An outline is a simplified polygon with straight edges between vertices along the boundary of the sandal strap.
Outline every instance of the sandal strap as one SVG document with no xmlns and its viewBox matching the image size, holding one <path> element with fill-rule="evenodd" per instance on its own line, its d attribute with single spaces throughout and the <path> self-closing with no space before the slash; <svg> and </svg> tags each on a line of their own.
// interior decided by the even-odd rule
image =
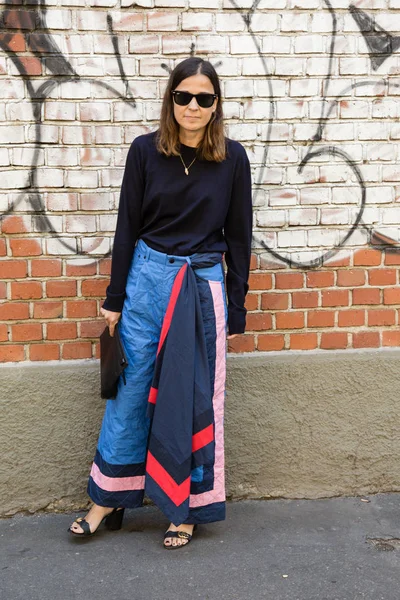
<svg viewBox="0 0 400 600">
<path fill-rule="evenodd" d="M 186 539 L 190 541 L 192 537 L 192 535 L 184 531 L 176 531 L 168 530 L 164 535 L 164 539 L 171 537 L 172 538 L 181 538 Z"/>
<path fill-rule="evenodd" d="M 74 521 L 83 529 L 83 534 L 80 535 L 91 535 L 92 533 L 90 529 L 89 523 L 83 518 L 79 518 Z"/>
</svg>

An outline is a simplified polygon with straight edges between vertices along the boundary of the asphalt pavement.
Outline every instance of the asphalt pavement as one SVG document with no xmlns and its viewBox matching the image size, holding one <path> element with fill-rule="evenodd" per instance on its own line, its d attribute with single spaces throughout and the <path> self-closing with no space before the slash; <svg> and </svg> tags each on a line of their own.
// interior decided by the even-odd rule
<svg viewBox="0 0 400 600">
<path fill-rule="evenodd" d="M 75 514 L 48 514 L 20 515 L 0 520 L 0 599 L 6 600 L 169 600 L 173 598 L 211 600 L 359 600 L 400 600 L 400 494 L 382 494 L 363 498 L 341 498 L 317 500 L 282 500 L 229 502 L 227 506 L 227 519 L 223 522 L 199 526 L 188 546 L 179 550 L 164 550 L 161 537 L 169 524 L 155 506 L 126 511 L 122 530 L 110 533 L 102 524 L 94 537 L 77 539 L 66 532 Z"/>
</svg>

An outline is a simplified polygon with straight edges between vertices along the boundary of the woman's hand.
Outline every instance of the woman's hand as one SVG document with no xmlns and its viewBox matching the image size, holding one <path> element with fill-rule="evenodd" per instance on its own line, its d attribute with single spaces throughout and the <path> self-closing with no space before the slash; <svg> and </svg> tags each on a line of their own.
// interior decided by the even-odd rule
<svg viewBox="0 0 400 600">
<path fill-rule="evenodd" d="M 228 335 L 227 338 L 229 340 L 234 338 L 238 336 L 240 334 L 231 334 L 233 335 Z"/>
<path fill-rule="evenodd" d="M 104 317 L 109 328 L 109 332 L 111 337 L 113 337 L 116 324 L 117 324 L 120 319 L 121 315 L 121 312 L 117 312 L 111 311 L 101 308 L 100 309 L 100 314 Z"/>
</svg>

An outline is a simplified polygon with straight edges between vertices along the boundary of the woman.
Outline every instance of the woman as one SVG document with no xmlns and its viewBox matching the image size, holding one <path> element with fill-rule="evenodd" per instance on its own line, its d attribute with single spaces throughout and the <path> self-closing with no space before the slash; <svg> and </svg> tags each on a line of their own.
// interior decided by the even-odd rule
<svg viewBox="0 0 400 600">
<path fill-rule="evenodd" d="M 94 504 L 84 519 L 75 520 L 68 531 L 81 536 L 94 534 L 103 519 L 110 529 L 120 529 L 124 508 L 141 507 L 145 491 L 172 521 L 164 537 L 164 548 L 178 548 L 190 542 L 195 524 L 225 519 L 223 418 L 225 387 L 226 323 L 230 340 L 245 330 L 245 302 L 251 250 L 252 213 L 250 165 L 244 148 L 238 142 L 225 138 L 220 84 L 213 66 L 202 58 L 191 57 L 178 64 L 170 76 L 163 100 L 159 129 L 155 132 L 137 137 L 130 146 L 123 179 L 113 253 L 110 285 L 101 311 L 112 335 L 117 322 L 129 365 L 125 371 L 126 383 L 120 378 L 117 397 L 107 403 L 96 454 L 89 479 L 88 492 Z M 226 279 L 228 303 L 226 307 L 222 260 L 224 253 L 227 267 Z"/>
</svg>

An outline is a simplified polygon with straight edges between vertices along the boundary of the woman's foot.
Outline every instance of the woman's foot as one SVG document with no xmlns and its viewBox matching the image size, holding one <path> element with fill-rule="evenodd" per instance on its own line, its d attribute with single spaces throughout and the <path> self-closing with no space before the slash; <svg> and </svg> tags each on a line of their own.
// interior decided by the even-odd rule
<svg viewBox="0 0 400 600">
<path fill-rule="evenodd" d="M 93 504 L 93 505 L 87 514 L 84 519 L 89 526 L 90 532 L 92 534 L 96 531 L 102 521 L 105 517 L 113 512 L 113 508 L 98 506 L 100 505 Z M 72 533 L 79 534 L 83 535 L 85 532 L 82 526 L 75 520 L 69 528 Z"/>
<path fill-rule="evenodd" d="M 180 537 L 166 537 L 164 540 L 164 547 L 168 548 L 170 547 L 174 547 L 186 545 L 190 540 L 190 538 Z M 194 524 L 182 524 L 176 527 L 172 522 L 166 531 L 174 531 L 185 532 L 191 536 L 193 534 Z"/>
</svg>

